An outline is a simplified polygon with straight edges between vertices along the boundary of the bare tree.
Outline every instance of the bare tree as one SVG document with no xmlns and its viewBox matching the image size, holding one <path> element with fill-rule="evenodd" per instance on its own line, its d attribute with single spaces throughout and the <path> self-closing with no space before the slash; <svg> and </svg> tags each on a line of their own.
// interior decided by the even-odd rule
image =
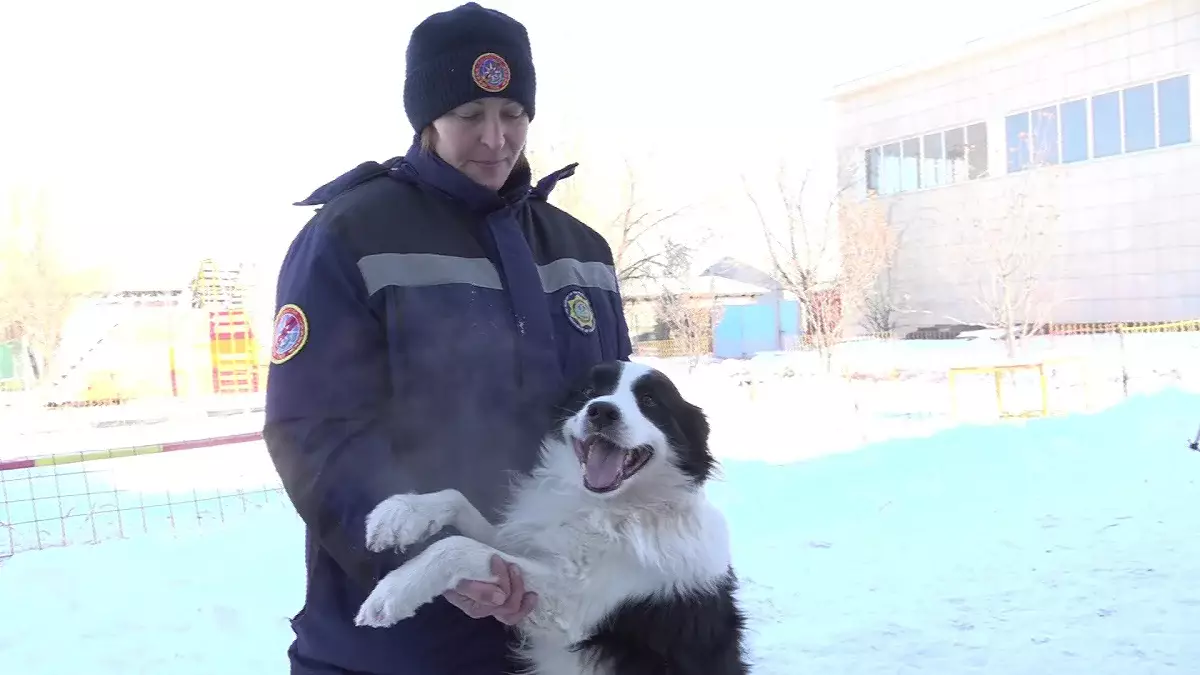
<svg viewBox="0 0 1200 675">
<path fill-rule="evenodd" d="M 892 335 L 899 327 L 899 316 L 913 311 L 908 306 L 908 297 L 896 280 L 899 263 L 899 253 L 902 247 L 903 231 L 893 225 L 894 238 L 890 245 L 891 254 L 875 281 L 863 295 L 859 310 L 859 326 L 869 333 L 877 335 Z"/>
<path fill-rule="evenodd" d="M 843 312 L 848 309 L 861 311 L 882 272 L 887 268 L 894 249 L 894 235 L 889 225 L 887 211 L 873 193 L 861 199 L 855 197 L 857 181 L 854 173 L 843 170 L 828 199 L 816 194 L 811 172 L 807 170 L 795 188 L 782 166 L 776 177 L 777 207 L 768 211 L 766 202 L 756 197 L 747 180 L 745 190 L 761 225 L 765 240 L 772 274 L 784 289 L 794 295 L 803 306 L 807 317 L 808 342 L 819 351 L 826 369 L 832 368 L 832 349 L 839 338 Z"/>
<path fill-rule="evenodd" d="M 1024 134 L 1021 139 L 1024 147 L 1009 150 L 1025 153 L 1020 170 L 994 183 L 993 191 L 973 207 L 966 206 L 961 230 L 966 238 L 967 270 L 974 276 L 975 302 L 983 314 L 982 325 L 1003 331 L 1008 358 L 1015 358 L 1023 341 L 1050 321 L 1055 299 L 1049 276 L 1050 266 L 1060 247 L 1058 233 L 1061 169 L 1040 146 L 1033 134 Z"/>
<path fill-rule="evenodd" d="M 612 247 L 619 280 L 642 279 L 669 274 L 667 270 L 666 253 L 670 242 L 665 240 L 656 245 L 650 240 L 657 234 L 661 234 L 663 225 L 684 213 L 688 206 L 669 208 L 647 208 L 638 196 L 638 178 L 631 164 L 627 162 L 623 207 L 602 232 Z"/>
<path fill-rule="evenodd" d="M 604 236 L 612 250 L 619 281 L 650 280 L 662 276 L 665 263 L 666 242 L 672 234 L 668 230 L 672 223 L 689 209 L 691 205 L 659 206 L 646 196 L 645 179 L 627 156 L 621 160 L 621 175 L 588 175 L 585 180 L 571 179 L 560 184 L 551 195 L 552 203 L 578 218 Z M 527 151 L 532 164 L 549 166 L 552 157 L 571 157 L 574 162 L 582 155 L 582 143 L 576 142 Z"/>
<path fill-rule="evenodd" d="M 712 288 L 706 293 L 694 288 L 692 273 L 694 248 L 678 242 L 668 240 L 665 247 L 660 275 L 657 279 L 661 289 L 660 295 L 656 298 L 655 308 L 659 321 L 667 327 L 670 339 L 688 359 L 689 370 L 694 369 L 699 362 L 700 357 L 712 351 L 713 327 L 721 320 L 722 308 Z"/>
<path fill-rule="evenodd" d="M 875 286 L 866 293 L 863 299 L 860 320 L 860 326 L 869 333 L 877 335 L 890 335 L 898 328 L 897 315 L 900 310 L 892 283 L 892 271 L 890 267 L 884 270 Z"/>
<path fill-rule="evenodd" d="M 8 212 L 0 221 L 0 319 L 6 332 L 17 334 L 33 356 L 35 364 L 35 378 L 43 381 L 54 372 L 57 365 L 54 360 L 68 319 L 80 300 L 103 289 L 103 275 L 95 269 L 72 269 L 63 259 L 44 193 L 30 194 L 26 191 L 12 190 Z"/>
</svg>

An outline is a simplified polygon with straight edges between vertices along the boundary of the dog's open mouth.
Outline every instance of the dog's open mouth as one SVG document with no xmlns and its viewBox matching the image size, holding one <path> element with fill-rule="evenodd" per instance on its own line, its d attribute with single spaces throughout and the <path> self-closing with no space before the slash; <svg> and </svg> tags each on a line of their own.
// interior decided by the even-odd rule
<svg viewBox="0 0 1200 675">
<path fill-rule="evenodd" d="M 582 469 L 584 486 L 593 493 L 606 493 L 617 489 L 626 480 L 633 476 L 644 467 L 652 456 L 653 450 L 648 444 L 627 449 L 619 446 L 601 435 L 592 435 L 584 439 L 575 441 L 575 450 Z"/>
</svg>

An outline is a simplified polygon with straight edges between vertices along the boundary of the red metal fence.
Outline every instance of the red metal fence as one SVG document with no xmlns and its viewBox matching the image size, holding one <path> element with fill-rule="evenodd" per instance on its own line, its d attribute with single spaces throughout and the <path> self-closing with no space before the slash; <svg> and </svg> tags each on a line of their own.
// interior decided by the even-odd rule
<svg viewBox="0 0 1200 675">
<path fill-rule="evenodd" d="M 93 450 L 0 461 L 0 559 L 22 551 L 86 543 L 153 533 L 186 531 L 262 508 L 291 508 L 262 444 L 260 431 L 180 442 L 159 443 L 104 450 Z"/>
</svg>

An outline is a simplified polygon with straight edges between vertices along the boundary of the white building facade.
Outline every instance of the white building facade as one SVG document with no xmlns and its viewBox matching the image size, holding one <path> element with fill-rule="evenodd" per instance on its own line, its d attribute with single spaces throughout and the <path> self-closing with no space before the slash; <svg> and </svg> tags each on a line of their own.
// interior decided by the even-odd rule
<svg viewBox="0 0 1200 675">
<path fill-rule="evenodd" d="M 1200 110 L 1195 92 L 1200 62 L 1200 0 L 1125 0 L 1091 3 L 1039 23 L 1020 35 L 973 43 L 952 58 L 851 82 L 835 92 L 838 155 L 861 171 L 863 186 L 881 196 L 898 236 L 898 249 L 884 290 L 897 307 L 898 329 L 949 323 L 995 321 L 992 310 L 1005 299 L 1025 303 L 1029 309 L 1020 320 L 1032 323 L 1093 323 L 1200 319 L 1200 150 L 1196 141 Z"/>
</svg>

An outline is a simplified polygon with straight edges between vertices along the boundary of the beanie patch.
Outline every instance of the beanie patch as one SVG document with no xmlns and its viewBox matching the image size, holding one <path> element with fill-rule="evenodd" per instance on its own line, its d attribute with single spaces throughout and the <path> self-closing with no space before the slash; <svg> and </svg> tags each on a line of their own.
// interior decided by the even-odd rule
<svg viewBox="0 0 1200 675">
<path fill-rule="evenodd" d="M 477 57 L 472 66 L 472 74 L 475 84 L 483 91 L 494 94 L 504 91 L 509 85 L 511 78 L 511 71 L 508 64 L 503 57 L 493 52 L 486 52 Z"/>
</svg>

